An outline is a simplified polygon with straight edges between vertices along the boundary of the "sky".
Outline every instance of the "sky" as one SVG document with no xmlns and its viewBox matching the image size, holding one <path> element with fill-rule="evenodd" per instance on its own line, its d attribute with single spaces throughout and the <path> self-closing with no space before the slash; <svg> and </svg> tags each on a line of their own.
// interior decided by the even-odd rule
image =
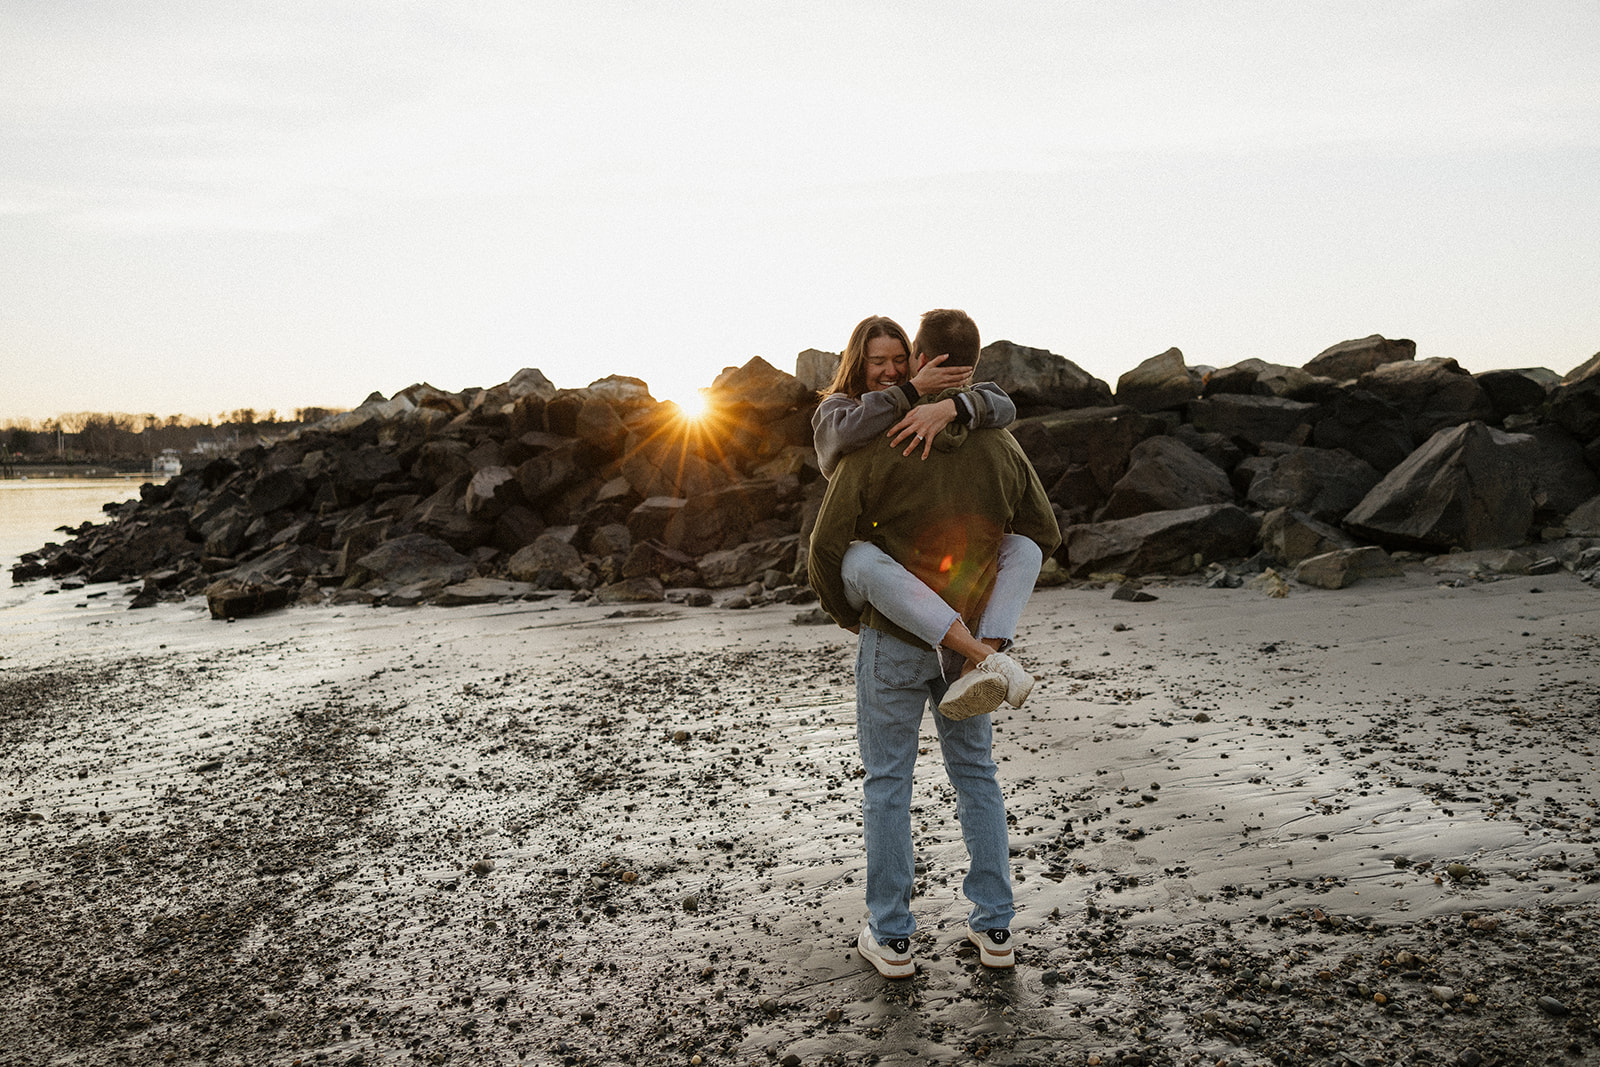
<svg viewBox="0 0 1600 1067">
<path fill-rule="evenodd" d="M 1565 373 L 1600 350 L 1600 4 L 1571 2 L 949 2 L 685 0 L 583 4 L 496 0 L 0 1 L 0 421 L 91 410 L 210 417 L 239 408 L 344 407 L 424 381 L 447 391 L 502 383 L 527 366 L 570 388 L 616 373 L 645 379 L 657 400 L 682 397 L 756 355 L 789 372 L 803 348 L 839 351 L 861 317 L 886 313 L 909 327 L 930 307 L 964 307 L 984 336 L 1052 350 L 1107 381 L 1176 345 L 1191 365 L 1225 366 L 1250 357 L 1298 366 L 1338 341 L 1375 334 L 1415 339 L 1419 357 L 1452 357 L 1469 370 L 1541 366 Z"/>
</svg>

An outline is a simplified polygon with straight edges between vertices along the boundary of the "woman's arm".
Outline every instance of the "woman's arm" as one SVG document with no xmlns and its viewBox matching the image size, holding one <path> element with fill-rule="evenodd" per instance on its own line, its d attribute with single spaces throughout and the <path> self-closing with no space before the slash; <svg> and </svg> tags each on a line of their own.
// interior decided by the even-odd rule
<svg viewBox="0 0 1600 1067">
<path fill-rule="evenodd" d="M 865 394 L 858 400 L 841 393 L 830 394 L 820 402 L 812 417 L 814 439 L 819 465 L 824 476 L 830 478 L 842 457 L 875 441 L 887 431 L 910 405 L 905 393 L 897 387 Z"/>
<path fill-rule="evenodd" d="M 972 427 L 987 427 L 994 428 L 1008 426 L 1016 420 L 1016 406 L 1006 392 L 994 382 L 981 382 L 963 395 L 972 401 L 975 411 Z"/>
</svg>

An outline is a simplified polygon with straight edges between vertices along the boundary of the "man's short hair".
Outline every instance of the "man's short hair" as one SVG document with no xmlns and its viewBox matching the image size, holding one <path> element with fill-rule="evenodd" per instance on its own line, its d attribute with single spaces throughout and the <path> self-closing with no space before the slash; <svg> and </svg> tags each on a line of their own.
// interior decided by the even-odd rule
<svg viewBox="0 0 1600 1067">
<path fill-rule="evenodd" d="M 974 321 L 964 311 L 952 309 L 935 309 L 927 312 L 922 316 L 916 340 L 919 350 L 913 356 L 920 354 L 930 357 L 947 354 L 946 366 L 972 366 L 976 364 L 981 346 L 979 331 Z"/>
</svg>

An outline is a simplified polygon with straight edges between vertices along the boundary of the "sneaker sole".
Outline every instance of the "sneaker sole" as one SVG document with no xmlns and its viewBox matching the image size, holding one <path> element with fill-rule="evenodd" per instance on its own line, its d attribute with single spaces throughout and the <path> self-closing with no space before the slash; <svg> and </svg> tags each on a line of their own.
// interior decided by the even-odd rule
<svg viewBox="0 0 1600 1067">
<path fill-rule="evenodd" d="M 1029 680 L 1015 699 L 1011 698 L 1009 686 L 1006 697 L 1006 702 L 1015 708 L 1021 708 L 1028 697 L 1031 693 L 1034 686 L 1034 681 L 1030 675 Z"/>
<path fill-rule="evenodd" d="M 987 944 L 981 936 L 969 931 L 967 939 L 979 950 L 979 961 L 983 966 L 993 969 L 1010 969 L 1014 967 L 1014 952 L 1009 946 L 1002 952 L 996 952 Z"/>
<path fill-rule="evenodd" d="M 915 972 L 914 960 L 908 959 L 902 962 L 872 957 L 858 944 L 857 949 L 862 958 L 872 965 L 882 977 L 894 979 L 912 977 Z"/>
<path fill-rule="evenodd" d="M 941 702 L 938 709 L 941 714 L 954 721 L 960 721 L 974 716 L 993 712 L 1003 702 L 1008 691 L 1008 684 L 1002 676 L 986 676 L 973 684 L 955 699 Z"/>
</svg>

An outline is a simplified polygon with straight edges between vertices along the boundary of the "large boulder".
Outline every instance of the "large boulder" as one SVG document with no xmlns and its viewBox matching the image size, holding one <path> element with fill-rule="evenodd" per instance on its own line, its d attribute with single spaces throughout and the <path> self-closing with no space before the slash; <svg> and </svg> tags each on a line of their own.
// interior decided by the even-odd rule
<svg viewBox="0 0 1600 1067">
<path fill-rule="evenodd" d="M 410 585 L 438 581 L 449 585 L 475 576 L 476 568 L 472 561 L 441 540 L 422 534 L 409 534 L 383 543 L 355 561 L 345 579 L 345 586 L 364 585 L 376 580 L 395 586 Z"/>
<path fill-rule="evenodd" d="M 1170 511 L 1210 504 L 1229 503 L 1233 501 L 1233 491 L 1226 471 L 1171 436 L 1158 436 L 1144 440 L 1132 449 L 1128 470 L 1114 486 L 1109 499 L 1097 518 L 1103 521 L 1130 517 L 1152 511 Z"/>
<path fill-rule="evenodd" d="M 1305 364 L 1303 369 L 1314 375 L 1344 381 L 1358 378 L 1384 364 L 1415 360 L 1416 343 L 1408 339 L 1388 340 L 1377 334 L 1361 339 L 1344 341 L 1325 350 Z"/>
<path fill-rule="evenodd" d="M 1345 518 L 1346 528 L 1367 539 L 1391 547 L 1437 550 L 1513 547 L 1525 542 L 1534 516 L 1533 482 L 1507 435 L 1476 421 L 1441 430 L 1380 481 Z"/>
<path fill-rule="evenodd" d="M 1361 376 L 1358 381 L 1361 388 L 1391 403 L 1406 415 L 1413 443 L 1419 445 L 1441 429 L 1473 421 L 1486 421 L 1494 418 L 1494 409 L 1482 386 L 1453 359 L 1435 357 L 1426 360 L 1386 363 Z"/>
<path fill-rule="evenodd" d="M 1312 434 L 1311 442 L 1322 449 L 1343 449 L 1368 463 L 1380 473 L 1386 473 L 1402 462 L 1414 449 L 1407 417 L 1397 406 L 1367 391 L 1352 388 L 1341 390 L 1320 412 Z"/>
<path fill-rule="evenodd" d="M 1584 446 L 1557 426 L 1542 424 L 1528 427 L 1525 431 L 1507 436 L 1505 440 L 1515 451 L 1531 479 L 1536 509 L 1535 521 L 1541 523 L 1557 523 L 1570 512 L 1600 491 L 1600 479 L 1586 461 Z"/>
<path fill-rule="evenodd" d="M 575 426 L 576 437 L 589 446 L 599 456 L 610 458 L 620 455 L 627 439 L 628 431 L 613 402 L 600 396 L 591 396 L 580 406 Z"/>
<path fill-rule="evenodd" d="M 689 497 L 711 492 L 729 485 L 734 479 L 732 473 L 720 463 L 704 457 L 697 438 L 650 423 L 630 432 L 621 462 L 621 473 L 639 498 L 661 497 Z"/>
<path fill-rule="evenodd" d="M 246 494 L 246 502 L 251 512 L 259 516 L 295 506 L 304 498 L 307 487 L 307 480 L 302 470 L 297 467 L 286 467 L 265 473 L 251 485 Z"/>
<path fill-rule="evenodd" d="M 1259 520 L 1234 504 L 1218 504 L 1172 511 L 1152 512 L 1134 517 L 1070 527 L 1064 533 L 1069 572 L 1076 578 L 1096 573 L 1120 573 L 1126 575 L 1158 573 L 1185 574 L 1197 570 L 1207 562 L 1250 555 L 1259 527 Z"/>
<path fill-rule="evenodd" d="M 1564 519 L 1562 524 L 1570 535 L 1577 537 L 1600 537 L 1600 495 L 1596 495 L 1573 509 Z"/>
<path fill-rule="evenodd" d="M 1552 393 L 1550 400 L 1550 418 L 1580 440 L 1589 443 L 1600 437 L 1600 352 L 1566 374 Z"/>
<path fill-rule="evenodd" d="M 1021 346 L 1007 340 L 1000 340 L 985 346 L 981 351 L 974 377 L 975 382 L 991 381 L 1007 392 L 1021 416 L 1030 416 L 1050 411 L 1109 406 L 1112 402 L 1110 386 L 1064 357 L 1043 349 Z"/>
<path fill-rule="evenodd" d="M 698 570 L 707 588 L 724 588 L 741 585 L 761 579 L 767 571 L 790 572 L 794 565 L 799 540 L 798 535 L 752 543 L 743 543 L 731 548 L 707 553 L 698 560 Z"/>
<path fill-rule="evenodd" d="M 1530 414 L 1545 403 L 1551 390 L 1561 380 L 1554 372 L 1541 368 L 1520 369 L 1499 369 L 1479 373 L 1473 376 L 1488 398 L 1497 420 L 1503 420 L 1509 416 Z"/>
<path fill-rule="evenodd" d="M 1253 450 L 1268 442 L 1301 443 L 1310 433 L 1318 409 L 1317 405 L 1274 396 L 1219 394 L 1188 402 L 1189 422 L 1200 432 L 1221 434 Z"/>
<path fill-rule="evenodd" d="M 507 571 L 514 580 L 531 584 L 537 588 L 571 588 L 575 583 L 575 573 L 583 569 L 582 557 L 577 549 L 554 534 L 545 533 L 513 555 L 507 565 Z"/>
<path fill-rule="evenodd" d="M 1116 402 L 1146 413 L 1182 409 L 1187 402 L 1201 396 L 1200 381 L 1187 367 L 1181 351 L 1175 347 L 1142 362 L 1119 378 L 1115 396 Z"/>
<path fill-rule="evenodd" d="M 523 368 L 516 372 L 507 383 L 509 395 L 514 402 L 528 396 L 546 399 L 555 395 L 557 389 L 540 370 L 532 368 Z"/>
<path fill-rule="evenodd" d="M 753 479 L 709 493 L 689 498 L 684 506 L 675 510 L 661 535 L 661 539 L 669 546 L 694 556 L 740 544 L 754 524 L 772 514 L 777 504 L 777 484 L 774 480 Z"/>
<path fill-rule="evenodd" d="M 1070 465 L 1082 465 L 1090 471 L 1101 494 L 1108 496 L 1116 483 L 1126 472 L 1134 446 L 1146 439 L 1163 434 L 1167 427 L 1164 421 L 1123 406 L 1074 409 L 1017 422 L 1013 432 L 1021 440 L 1023 435 L 1037 433 L 1035 426 L 1043 429 L 1058 448 L 1064 450 Z"/>
<path fill-rule="evenodd" d="M 807 349 L 797 354 L 795 377 L 813 391 L 819 392 L 831 386 L 841 361 L 841 354 L 812 349 Z"/>
<path fill-rule="evenodd" d="M 503 466 L 489 466 L 477 471 L 469 481 L 464 497 L 464 507 L 467 515 L 486 520 L 494 520 L 511 507 L 527 503 L 515 471 Z"/>
<path fill-rule="evenodd" d="M 1377 484 L 1382 476 L 1371 465 L 1343 450 L 1297 447 L 1273 458 L 1269 466 L 1251 481 L 1246 496 L 1248 502 L 1264 509 L 1293 508 L 1325 520 L 1338 521 Z"/>
<path fill-rule="evenodd" d="M 713 407 L 738 407 L 776 415 L 815 400 L 815 389 L 805 382 L 774 367 L 758 355 L 742 366 L 719 374 L 707 391 L 707 399 Z"/>
</svg>

